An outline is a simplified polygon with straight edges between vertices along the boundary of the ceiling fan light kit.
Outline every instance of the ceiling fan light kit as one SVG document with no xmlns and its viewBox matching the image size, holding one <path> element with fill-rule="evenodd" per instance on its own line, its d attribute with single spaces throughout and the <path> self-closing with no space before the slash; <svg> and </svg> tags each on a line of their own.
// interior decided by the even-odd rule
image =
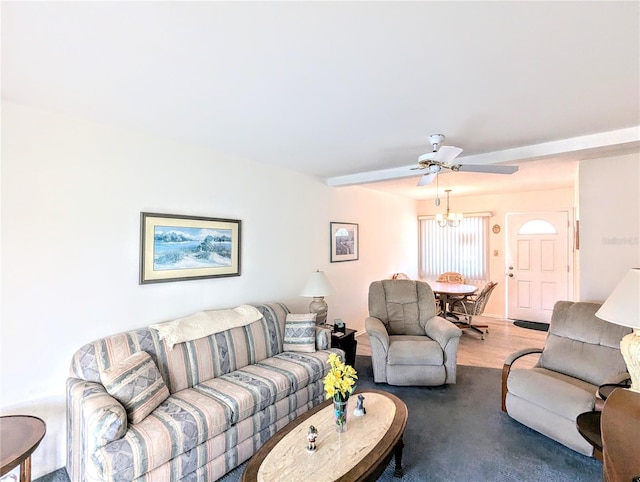
<svg viewBox="0 0 640 482">
<path fill-rule="evenodd" d="M 449 205 L 449 194 L 452 190 L 448 189 L 444 191 L 447 193 L 447 203 L 446 214 L 444 215 L 440 213 L 436 215 L 435 219 L 440 227 L 458 227 L 463 219 L 463 213 L 454 213 L 450 212 Z"/>
<path fill-rule="evenodd" d="M 446 215 L 440 214 L 436 214 L 436 221 L 440 227 L 458 227 L 463 219 L 463 213 L 447 213 Z"/>
</svg>

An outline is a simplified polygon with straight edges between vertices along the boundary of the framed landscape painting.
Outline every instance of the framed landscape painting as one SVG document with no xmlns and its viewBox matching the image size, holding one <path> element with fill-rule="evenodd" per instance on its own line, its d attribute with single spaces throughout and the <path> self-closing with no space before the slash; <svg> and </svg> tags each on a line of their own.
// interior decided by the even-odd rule
<svg viewBox="0 0 640 482">
<path fill-rule="evenodd" d="M 237 220 L 165 214 L 149 213 L 141 212 L 141 223 L 140 284 L 234 276 L 240 276 L 241 221 Z"/>
<path fill-rule="evenodd" d="M 359 243 L 358 224 L 350 223 L 346 223 L 330 222 L 330 250 L 331 248 L 330 262 L 336 262 L 351 261 L 358 260 Z"/>
</svg>

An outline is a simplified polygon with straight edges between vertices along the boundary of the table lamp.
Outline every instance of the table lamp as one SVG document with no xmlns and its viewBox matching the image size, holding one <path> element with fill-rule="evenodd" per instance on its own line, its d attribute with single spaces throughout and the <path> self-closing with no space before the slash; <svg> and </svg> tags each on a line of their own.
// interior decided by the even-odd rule
<svg viewBox="0 0 640 482">
<path fill-rule="evenodd" d="M 640 268 L 633 268 L 626 275 L 596 313 L 596 316 L 606 321 L 623 326 L 633 328 L 633 332 L 623 337 L 620 343 L 620 349 L 626 364 L 632 383 L 630 389 L 636 392 L 640 392 Z"/>
<path fill-rule="evenodd" d="M 332 294 L 334 290 L 325 275 L 322 271 L 317 270 L 312 273 L 301 293 L 301 296 L 313 298 L 309 306 L 309 311 L 312 313 L 316 313 L 316 324 L 321 325 L 326 323 L 328 307 L 324 297 Z"/>
</svg>

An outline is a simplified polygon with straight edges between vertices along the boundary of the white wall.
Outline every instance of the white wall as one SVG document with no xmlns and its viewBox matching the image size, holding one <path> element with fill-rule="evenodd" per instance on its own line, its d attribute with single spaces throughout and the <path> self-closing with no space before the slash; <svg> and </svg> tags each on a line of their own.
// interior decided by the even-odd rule
<svg viewBox="0 0 640 482">
<path fill-rule="evenodd" d="M 367 292 L 370 281 L 389 277 L 395 270 L 416 274 L 417 252 L 416 201 L 355 187 L 331 188 L 312 178 L 291 171 L 190 146 L 3 102 L 2 107 L 2 298 L 0 333 L 0 413 L 24 413 L 40 416 L 47 422 L 47 435 L 33 457 L 34 479 L 65 465 L 65 383 L 71 356 L 79 347 L 99 337 L 182 316 L 204 309 L 229 308 L 245 302 L 284 301 L 295 311 L 307 311 L 309 300 L 297 296 L 312 270 L 323 269 L 338 291 L 328 299 L 330 320 L 341 316 L 350 327 L 362 329 L 367 310 Z M 242 273 L 241 277 L 138 285 L 140 211 L 242 219 Z M 360 260 L 352 262 L 329 263 L 329 226 L 330 220 L 360 224 Z"/>
<path fill-rule="evenodd" d="M 491 296 L 485 310 L 485 315 L 503 318 L 506 312 L 505 300 L 506 270 L 505 266 L 506 244 L 506 237 L 505 221 L 507 213 L 517 213 L 551 211 L 568 211 L 570 221 L 573 217 L 573 205 L 574 199 L 573 188 L 544 191 L 520 192 L 491 195 L 459 197 L 453 195 L 454 189 L 450 198 L 450 206 L 452 211 L 461 212 L 491 212 L 490 225 L 498 224 L 501 228 L 500 234 L 490 233 L 490 261 L 489 272 L 490 280 L 498 283 Z M 418 210 L 420 215 L 432 215 L 443 212 L 443 204 L 439 207 L 435 207 L 433 199 L 419 201 Z M 498 255 L 494 255 L 497 249 Z"/>
<path fill-rule="evenodd" d="M 622 156 L 581 161 L 579 166 L 580 238 L 580 300 L 603 302 L 630 268 L 640 267 L 640 154 L 630 154 Z"/>
</svg>

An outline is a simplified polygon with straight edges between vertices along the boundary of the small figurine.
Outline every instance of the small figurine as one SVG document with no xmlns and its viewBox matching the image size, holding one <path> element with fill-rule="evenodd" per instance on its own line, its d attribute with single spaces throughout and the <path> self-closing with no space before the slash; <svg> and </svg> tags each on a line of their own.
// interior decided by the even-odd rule
<svg viewBox="0 0 640 482">
<path fill-rule="evenodd" d="M 356 407 L 353 412 L 354 416 L 362 416 L 366 414 L 366 410 L 363 405 L 365 397 L 361 394 L 358 394 L 358 399 L 356 403 Z"/>
<path fill-rule="evenodd" d="M 307 452 L 311 452 L 315 451 L 316 447 L 316 440 L 318 433 L 317 428 L 316 430 L 315 426 L 311 425 L 308 429 L 307 440 Z"/>
</svg>

